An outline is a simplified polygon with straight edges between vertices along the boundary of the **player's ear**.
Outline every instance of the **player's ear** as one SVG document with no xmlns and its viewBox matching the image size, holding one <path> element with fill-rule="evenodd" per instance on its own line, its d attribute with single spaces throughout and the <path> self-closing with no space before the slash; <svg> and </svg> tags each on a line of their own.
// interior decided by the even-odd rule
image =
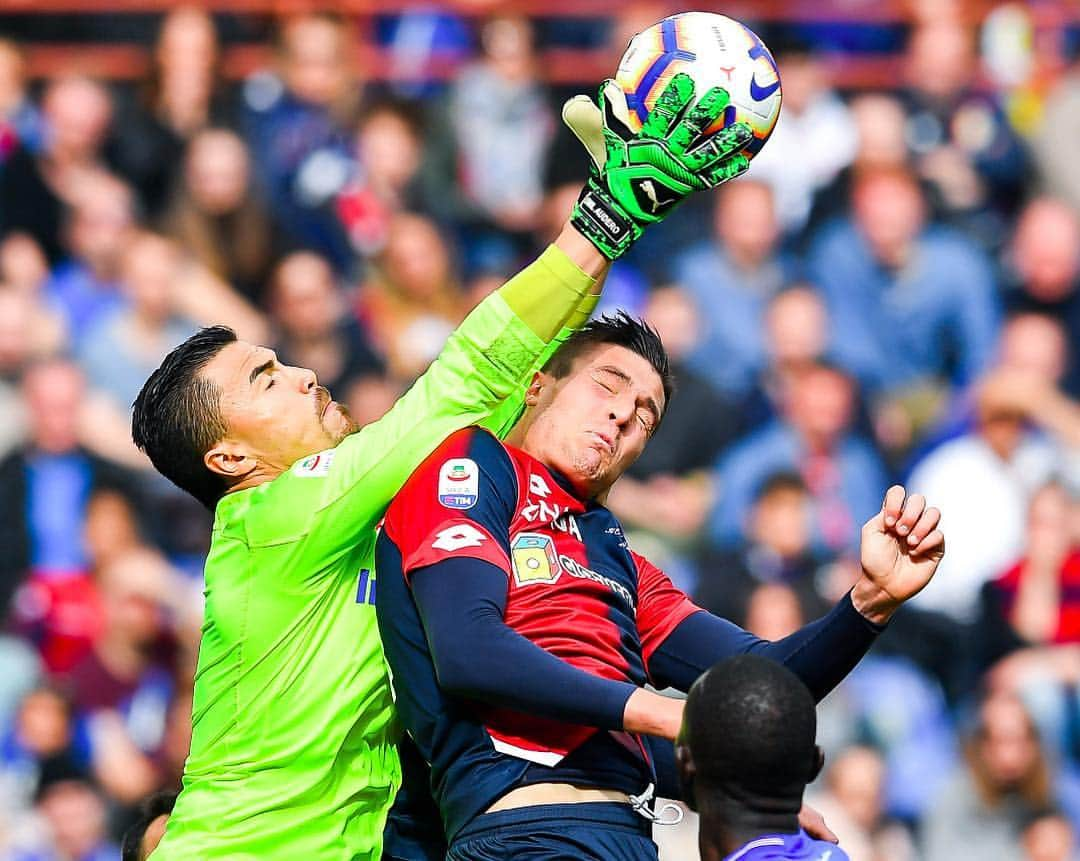
<svg viewBox="0 0 1080 861">
<path fill-rule="evenodd" d="M 212 472 L 226 478 L 230 483 L 240 479 L 249 474 L 257 465 L 257 460 L 246 451 L 235 443 L 228 441 L 221 441 L 204 454 L 204 465 Z"/>
<path fill-rule="evenodd" d="M 528 407 L 536 406 L 539 402 L 542 395 L 546 387 L 552 383 L 554 378 L 550 375 L 542 371 L 536 371 L 525 393 L 525 405 Z"/>
<path fill-rule="evenodd" d="M 677 743 L 675 747 L 675 762 L 682 794 L 681 800 L 692 810 L 697 811 L 697 805 L 695 795 L 694 785 L 696 774 L 696 767 L 694 763 L 688 745 Z"/>
<path fill-rule="evenodd" d="M 815 744 L 814 753 L 814 763 L 807 783 L 813 782 L 820 774 L 823 769 L 825 761 L 825 757 L 823 749 L 819 746 Z"/>
</svg>

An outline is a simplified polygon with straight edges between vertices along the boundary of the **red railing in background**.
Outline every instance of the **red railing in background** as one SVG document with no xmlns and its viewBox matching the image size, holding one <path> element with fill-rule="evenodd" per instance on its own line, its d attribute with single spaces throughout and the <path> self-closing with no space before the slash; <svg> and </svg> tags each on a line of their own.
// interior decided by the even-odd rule
<svg viewBox="0 0 1080 861">
<path fill-rule="evenodd" d="M 751 20 L 803 22 L 848 21 L 872 24 L 905 24 L 914 18 L 912 0 L 732 0 L 722 3 L 698 3 L 658 4 L 658 8 L 675 11 L 692 6 Z M 329 10 L 357 19 L 357 44 L 361 67 L 369 78 L 386 78 L 395 67 L 371 39 L 368 24 L 373 17 L 418 8 L 416 3 L 386 0 L 204 0 L 189 4 L 224 13 L 281 16 L 314 10 Z M 144 74 L 149 63 L 148 46 L 110 43 L 80 44 L 37 43 L 24 41 L 31 77 L 41 78 L 74 71 L 110 79 L 132 79 Z M 540 17 L 596 17 L 613 14 L 622 4 L 608 0 L 469 0 L 436 4 L 468 18 L 510 11 Z M 0 14 L 145 13 L 164 12 L 178 5 L 176 0 L 0 0 Z M 609 52 L 603 49 L 550 48 L 543 53 L 542 67 L 550 83 L 565 84 L 596 81 L 611 74 Z M 900 58 L 896 55 L 848 55 L 829 57 L 836 84 L 845 89 L 891 86 L 899 80 Z M 1043 35 L 1080 21 L 1080 0 L 1046 0 L 1025 4 Z M 271 62 L 270 45 L 236 44 L 225 47 L 224 70 L 228 78 L 239 79 Z M 959 4 L 966 19 L 977 23 L 991 10 L 1003 4 L 998 0 L 964 0 Z M 457 65 L 434 57 L 420 72 L 422 78 L 442 80 L 454 75 Z"/>
</svg>

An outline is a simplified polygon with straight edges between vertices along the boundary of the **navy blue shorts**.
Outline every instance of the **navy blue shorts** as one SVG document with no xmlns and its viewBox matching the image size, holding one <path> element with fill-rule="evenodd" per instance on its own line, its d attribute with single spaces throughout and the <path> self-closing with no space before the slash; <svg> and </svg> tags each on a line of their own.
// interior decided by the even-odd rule
<svg viewBox="0 0 1080 861">
<path fill-rule="evenodd" d="M 484 814 L 476 818 L 457 834 L 446 857 L 446 861 L 616 861 L 658 861 L 658 850 L 651 838 L 651 823 L 636 813 L 626 803 L 592 802 L 536 806 Z"/>
</svg>

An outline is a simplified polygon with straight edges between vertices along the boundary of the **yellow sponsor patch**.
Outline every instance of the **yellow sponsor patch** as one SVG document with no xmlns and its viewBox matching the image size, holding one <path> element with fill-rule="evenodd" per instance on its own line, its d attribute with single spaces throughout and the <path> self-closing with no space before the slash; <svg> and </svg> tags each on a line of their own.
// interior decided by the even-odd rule
<svg viewBox="0 0 1080 861">
<path fill-rule="evenodd" d="M 561 573 L 561 569 L 552 537 L 531 533 L 520 533 L 514 538 L 511 548 L 511 557 L 514 578 L 518 585 L 537 583 L 551 583 L 556 581 Z"/>
</svg>

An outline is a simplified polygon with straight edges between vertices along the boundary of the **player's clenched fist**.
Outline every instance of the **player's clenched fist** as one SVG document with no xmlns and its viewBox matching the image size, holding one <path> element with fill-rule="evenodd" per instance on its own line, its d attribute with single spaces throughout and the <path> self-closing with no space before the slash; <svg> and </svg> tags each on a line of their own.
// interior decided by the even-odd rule
<svg viewBox="0 0 1080 861">
<path fill-rule="evenodd" d="M 703 131 L 713 125 L 729 104 L 728 92 L 715 86 L 694 103 L 694 81 L 684 73 L 678 73 L 666 86 L 639 133 L 633 134 L 625 122 L 628 110 L 623 92 L 614 81 L 607 80 L 598 93 L 599 108 L 586 96 L 578 96 L 565 103 L 563 119 L 588 150 L 593 162 L 588 181 L 573 211 L 571 223 L 609 259 L 616 259 L 638 238 L 646 225 L 659 221 L 692 191 L 711 188 L 745 171 L 749 163 L 743 149 L 753 136 L 748 126 L 736 123 L 708 136 Z"/>
<path fill-rule="evenodd" d="M 936 508 L 927 506 L 925 498 L 920 494 L 907 495 L 904 487 L 895 484 L 886 493 L 881 510 L 862 527 L 860 554 L 862 574 L 852 593 L 852 602 L 858 611 L 875 623 L 884 623 L 900 605 L 923 589 L 934 575 L 945 552 L 945 538 L 940 528 L 941 512 Z"/>
</svg>

